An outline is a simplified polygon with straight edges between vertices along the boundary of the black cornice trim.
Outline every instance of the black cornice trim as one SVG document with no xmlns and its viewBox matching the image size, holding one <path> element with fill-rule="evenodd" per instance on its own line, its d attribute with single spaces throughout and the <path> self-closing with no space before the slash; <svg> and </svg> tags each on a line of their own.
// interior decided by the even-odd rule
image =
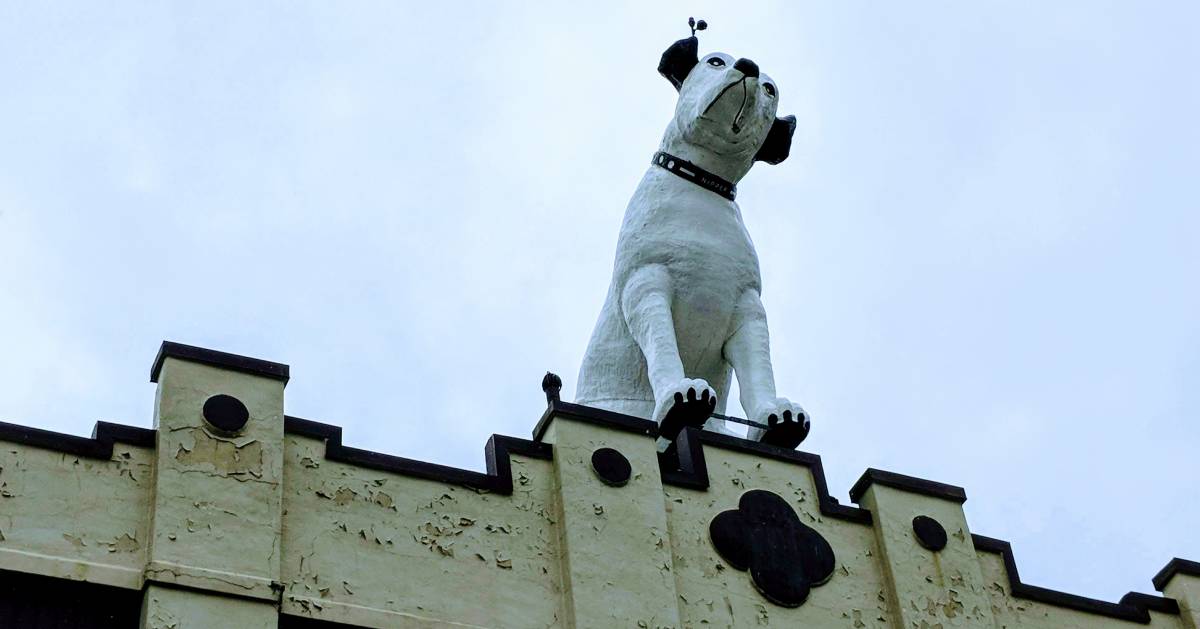
<svg viewBox="0 0 1200 629">
<path fill-rule="evenodd" d="M 1173 599 L 1135 592 L 1129 592 L 1117 603 L 1109 602 L 1031 585 L 1021 582 L 1011 544 L 1004 540 L 973 534 L 972 541 L 977 551 L 995 553 L 1002 556 L 1009 583 L 1010 594 L 1014 597 L 1117 619 L 1147 624 L 1151 621 L 1149 612 L 1154 611 L 1167 614 L 1180 614 L 1177 602 Z"/>
<path fill-rule="evenodd" d="M 0 422 L 0 441 L 9 442 L 56 451 L 87 458 L 111 459 L 114 443 L 119 442 L 143 448 L 154 448 L 156 436 L 155 430 L 106 422 L 98 420 L 94 427 L 91 438 L 82 437 L 9 423 Z"/>
<path fill-rule="evenodd" d="M 554 417 L 574 419 L 620 431 L 657 437 L 658 433 L 658 426 L 652 421 L 603 409 L 567 402 L 553 401 L 548 406 L 533 430 L 533 441 L 540 442 Z"/>
<path fill-rule="evenodd" d="M 322 440 L 330 440 L 340 445 L 342 432 L 341 427 L 292 416 L 285 415 L 284 422 L 285 433 Z"/>
<path fill-rule="evenodd" d="M 552 449 L 550 445 L 501 435 L 492 435 L 485 447 L 487 474 L 345 446 L 341 443 L 342 431 L 339 427 L 285 415 L 285 432 L 325 441 L 325 459 L 432 481 L 442 482 L 510 496 L 513 490 L 510 454 L 516 454 L 537 459 L 552 460 Z"/>
<path fill-rule="evenodd" d="M 868 468 L 850 490 L 849 495 L 853 501 L 858 502 L 872 484 L 877 484 L 888 487 L 937 498 L 949 500 L 960 504 L 966 501 L 967 497 L 964 489 L 960 487 L 872 468 Z"/>
<path fill-rule="evenodd" d="M 1177 615 L 1181 613 L 1178 603 L 1175 599 L 1132 591 L 1127 593 L 1119 600 L 1119 604 L 1125 606 L 1131 606 L 1137 608 L 1144 608 L 1149 611 L 1155 611 L 1160 613 Z"/>
<path fill-rule="evenodd" d="M 157 384 L 161 369 L 166 358 L 171 357 L 200 363 L 278 380 L 286 385 L 290 378 L 290 369 L 288 365 L 174 342 L 163 341 L 151 370 L 150 381 Z"/>
<path fill-rule="evenodd" d="M 552 446 L 540 441 L 553 418 L 576 420 L 612 429 L 657 438 L 657 426 L 649 420 L 586 406 L 558 401 L 551 403 L 533 431 L 535 442 L 501 435 L 493 435 L 485 448 L 487 474 L 354 448 L 342 445 L 342 431 L 340 427 L 291 416 L 285 416 L 285 432 L 326 441 L 326 459 L 415 477 L 507 494 L 513 492 L 509 454 L 515 454 L 547 460 L 553 457 Z M 681 434 L 669 451 L 659 456 L 663 484 L 704 491 L 710 485 L 703 445 L 745 453 L 807 467 L 813 476 L 819 510 L 825 516 L 863 524 L 872 523 L 871 513 L 864 509 L 840 504 L 829 492 L 820 457 L 814 454 L 789 450 L 703 430 L 691 429 Z"/>
<path fill-rule="evenodd" d="M 1153 577 L 1152 582 L 1156 590 L 1162 592 L 1167 585 L 1175 575 L 1180 574 L 1196 577 L 1200 577 L 1200 562 L 1178 558 L 1173 558 Z"/>
</svg>

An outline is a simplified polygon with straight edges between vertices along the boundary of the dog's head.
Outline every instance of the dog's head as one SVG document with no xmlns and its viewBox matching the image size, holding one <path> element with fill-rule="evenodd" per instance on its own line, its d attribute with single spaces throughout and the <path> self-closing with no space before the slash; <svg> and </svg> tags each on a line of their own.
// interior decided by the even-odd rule
<svg viewBox="0 0 1200 629">
<path fill-rule="evenodd" d="M 776 165 L 788 157 L 796 121 L 794 116 L 776 118 L 779 93 L 778 85 L 751 60 L 717 52 L 698 58 L 698 39 L 693 35 L 674 44 L 663 53 L 658 70 L 680 92 L 674 118 L 664 138 L 664 147 L 668 152 L 689 149 L 692 155 L 680 155 L 690 160 L 700 154 L 711 164 L 735 181 L 740 180 L 756 160 Z"/>
</svg>

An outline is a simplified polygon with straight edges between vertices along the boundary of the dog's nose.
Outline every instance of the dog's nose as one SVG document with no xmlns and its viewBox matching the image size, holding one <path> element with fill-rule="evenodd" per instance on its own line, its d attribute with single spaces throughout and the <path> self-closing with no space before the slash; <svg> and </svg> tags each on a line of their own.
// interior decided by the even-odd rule
<svg viewBox="0 0 1200 629">
<path fill-rule="evenodd" d="M 734 65 L 734 69 L 741 71 L 746 76 L 752 78 L 759 78 L 759 68 L 754 62 L 746 58 L 739 58 Z"/>
</svg>

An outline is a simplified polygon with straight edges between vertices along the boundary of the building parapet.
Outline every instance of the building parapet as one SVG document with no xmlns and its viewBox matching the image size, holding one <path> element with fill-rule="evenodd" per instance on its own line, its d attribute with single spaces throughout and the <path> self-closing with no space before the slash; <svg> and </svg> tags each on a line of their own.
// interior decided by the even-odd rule
<svg viewBox="0 0 1200 629">
<path fill-rule="evenodd" d="M 493 434 L 485 448 L 486 473 L 345 446 L 339 427 L 283 414 L 283 391 L 291 371 L 286 365 L 173 343 L 163 343 L 150 376 L 158 385 L 153 430 L 98 421 L 90 439 L 0 422 L 0 621 L 58 613 L 77 626 L 178 627 L 645 626 L 986 627 L 1120 627 L 1134 624 L 1197 629 L 1200 612 L 1200 564 L 1175 558 L 1152 581 L 1164 597 L 1132 592 L 1114 604 L 1022 583 L 1009 542 L 971 533 L 961 507 L 967 495 L 960 487 L 869 468 L 848 493 L 855 505 L 842 504 L 829 493 L 820 456 L 687 427 L 664 453 L 656 451 L 657 425 L 647 420 L 561 401 L 554 390 L 530 440 Z M 50 587 L 78 604 L 65 607 L 44 594 Z"/>
</svg>

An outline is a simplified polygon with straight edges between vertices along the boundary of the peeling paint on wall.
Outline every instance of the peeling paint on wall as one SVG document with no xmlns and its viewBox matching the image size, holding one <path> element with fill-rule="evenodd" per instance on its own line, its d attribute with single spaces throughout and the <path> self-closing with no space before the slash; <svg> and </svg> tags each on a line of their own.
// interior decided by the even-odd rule
<svg viewBox="0 0 1200 629">
<path fill-rule="evenodd" d="M 185 435 L 180 438 L 174 457 L 182 465 L 200 468 L 207 468 L 213 475 L 226 476 L 240 480 L 263 479 L 263 445 L 255 440 L 236 440 L 213 435 L 201 428 L 189 427 L 184 429 Z"/>
</svg>

